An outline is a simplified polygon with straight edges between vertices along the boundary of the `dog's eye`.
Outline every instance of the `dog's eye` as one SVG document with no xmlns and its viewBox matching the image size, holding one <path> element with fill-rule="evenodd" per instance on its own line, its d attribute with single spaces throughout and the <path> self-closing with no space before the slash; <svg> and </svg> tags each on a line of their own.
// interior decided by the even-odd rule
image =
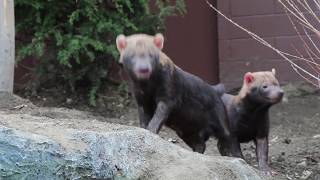
<svg viewBox="0 0 320 180">
<path fill-rule="evenodd" d="M 265 89 L 269 86 L 266 85 L 264 85 L 263 88 Z"/>
</svg>

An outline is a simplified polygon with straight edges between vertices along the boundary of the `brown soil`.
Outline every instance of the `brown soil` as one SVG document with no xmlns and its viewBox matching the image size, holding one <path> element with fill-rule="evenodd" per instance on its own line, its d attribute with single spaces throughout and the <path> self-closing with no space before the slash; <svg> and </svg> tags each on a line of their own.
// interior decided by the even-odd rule
<svg viewBox="0 0 320 180">
<path fill-rule="evenodd" d="M 279 174 L 271 179 L 311 179 L 320 180 L 320 93 L 309 88 L 300 89 L 295 86 L 287 87 L 287 96 L 282 103 L 272 107 L 271 114 L 271 125 L 269 158 L 271 166 Z M 44 91 L 36 97 L 30 98 L 32 102 L 38 106 L 42 106 L 42 108 L 38 108 L 27 101 L 22 99 L 9 99 L 11 105 L 4 107 L 0 105 L 0 110 L 5 110 L 11 113 L 22 113 L 26 112 L 48 117 L 53 118 L 88 118 L 115 123 L 127 125 L 138 126 L 138 115 L 134 103 L 127 98 L 114 93 L 108 94 L 108 96 L 98 100 L 98 107 L 92 107 L 85 105 L 84 100 L 74 97 L 65 96 L 61 93 L 54 91 Z M 257 166 L 255 156 L 254 145 L 251 143 L 242 145 L 243 152 L 247 161 L 253 166 Z M 160 136 L 185 148 L 189 149 L 175 134 L 174 132 L 167 128 L 162 129 Z M 216 141 L 212 137 L 207 143 L 207 149 L 205 154 L 212 155 L 219 155 L 216 146 Z M 83 111 L 63 109 L 51 108 L 53 107 L 60 107 L 75 108 Z"/>
</svg>

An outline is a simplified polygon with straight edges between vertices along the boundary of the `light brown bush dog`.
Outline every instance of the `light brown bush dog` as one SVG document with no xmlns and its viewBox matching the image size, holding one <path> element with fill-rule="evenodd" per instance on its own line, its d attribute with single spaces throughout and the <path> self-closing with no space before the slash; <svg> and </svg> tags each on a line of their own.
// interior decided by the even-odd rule
<svg viewBox="0 0 320 180">
<path fill-rule="evenodd" d="M 256 146 L 256 152 L 259 169 L 263 171 L 266 174 L 270 175 L 274 173 L 270 168 L 268 164 L 268 146 L 269 124 L 269 108 L 273 105 L 281 101 L 284 93 L 282 89 L 280 88 L 279 83 L 275 76 L 275 71 L 273 68 L 272 71 L 256 72 L 253 73 L 249 72 L 245 74 L 242 87 L 238 95 L 223 94 L 222 99 L 226 108 L 228 116 L 231 132 L 237 137 L 238 143 L 248 142 L 253 140 Z M 218 147 L 221 154 L 226 154 L 231 150 L 221 144 Z M 220 93 L 224 91 L 224 87 L 220 84 L 212 87 Z"/>
</svg>

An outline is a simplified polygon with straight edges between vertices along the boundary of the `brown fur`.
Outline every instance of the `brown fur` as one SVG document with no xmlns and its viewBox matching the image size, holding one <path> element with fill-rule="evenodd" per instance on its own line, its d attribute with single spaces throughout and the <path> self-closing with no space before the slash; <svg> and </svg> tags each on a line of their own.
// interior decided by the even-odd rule
<svg viewBox="0 0 320 180">
<path fill-rule="evenodd" d="M 279 85 L 279 83 L 277 79 L 275 77 L 275 72 L 273 68 L 273 71 L 263 71 L 251 73 L 254 78 L 254 80 L 249 86 L 245 83 L 245 79 L 243 82 L 243 85 L 238 95 L 236 96 L 235 97 L 235 101 L 239 101 L 245 97 L 252 87 L 257 87 L 261 85 L 266 82 L 277 85 Z"/>
<path fill-rule="evenodd" d="M 211 89 L 211 86 L 199 78 L 177 67 L 162 51 L 164 38 L 161 34 L 152 36 L 141 34 L 137 34 L 126 37 L 120 34 L 117 38 L 117 47 L 121 55 L 120 61 L 129 76 L 133 93 L 137 103 L 140 122 L 140 126 L 158 134 L 163 124 L 175 130 L 180 138 L 196 152 L 203 153 L 206 147 L 206 142 L 211 136 L 224 140 L 224 145 L 232 150 L 227 155 L 239 157 L 240 147 L 233 147 L 236 142 L 236 138 L 231 136 L 224 106 L 219 94 Z"/>
<path fill-rule="evenodd" d="M 231 129 L 231 132 L 237 137 L 239 144 L 245 142 L 254 141 L 256 145 L 256 149 L 258 164 L 260 169 L 267 174 L 271 174 L 273 173 L 268 164 L 268 146 L 269 124 L 269 108 L 280 101 L 283 95 L 283 90 L 280 88 L 279 83 L 275 76 L 275 69 L 271 71 L 256 72 L 252 73 L 248 72 L 244 77 L 243 85 L 238 95 L 234 96 L 229 94 L 223 94 L 222 99 L 226 108 Z M 223 154 L 229 150 L 220 145 L 218 150 Z M 219 88 L 218 86 L 213 88 Z"/>
<path fill-rule="evenodd" d="M 166 54 L 162 53 L 161 52 L 160 60 L 160 64 L 163 66 L 167 66 L 165 65 L 172 66 L 176 66 L 172 61 Z"/>
<path fill-rule="evenodd" d="M 145 52 L 149 52 L 150 54 L 154 54 L 154 52 L 158 51 L 157 47 L 154 46 L 154 36 L 143 34 L 133 34 L 135 35 L 128 36 L 126 39 L 127 44 L 126 51 L 134 51 L 134 52 L 139 54 L 139 52 L 140 52 L 142 56 Z M 163 66 L 168 66 L 172 71 L 173 69 L 173 67 L 177 67 L 173 62 L 167 55 L 160 51 L 160 64 Z M 120 53 L 120 58 L 119 62 L 122 63 L 123 63 L 123 53 Z"/>
<path fill-rule="evenodd" d="M 126 37 L 126 46 L 125 51 L 134 51 L 137 53 L 139 53 L 140 51 L 141 54 L 146 52 L 145 50 L 152 52 L 157 51 L 156 47 L 153 44 L 153 36 L 148 35 L 144 34 L 136 34 L 134 35 L 133 35 Z M 123 54 L 125 53 L 120 53 L 120 63 L 123 63 Z"/>
</svg>

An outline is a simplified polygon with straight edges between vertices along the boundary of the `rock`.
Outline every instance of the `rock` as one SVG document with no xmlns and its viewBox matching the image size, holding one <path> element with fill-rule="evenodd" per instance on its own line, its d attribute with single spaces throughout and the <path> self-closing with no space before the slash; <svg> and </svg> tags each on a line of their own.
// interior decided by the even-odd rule
<svg viewBox="0 0 320 180">
<path fill-rule="evenodd" d="M 282 156 L 284 155 L 279 155 L 276 159 L 276 161 L 280 162 L 284 162 L 285 161 L 285 157 Z"/>
<path fill-rule="evenodd" d="M 17 110 L 27 107 L 27 105 L 26 104 L 23 104 L 16 106 L 11 109 L 13 110 Z"/>
<path fill-rule="evenodd" d="M 263 178 L 256 171 L 242 160 L 234 158 L 208 156 L 192 152 L 164 140 L 158 136 L 140 128 L 122 126 L 115 124 L 110 124 L 88 119 L 57 119 L 42 117 L 38 117 L 26 114 L 9 114 L 0 112 L 0 179 L 152 179 L 162 179 L 166 180 L 183 179 L 220 179 L 218 180 L 247 179 L 258 180 Z"/>
<path fill-rule="evenodd" d="M 311 176 L 312 172 L 313 171 L 304 170 L 306 171 L 303 171 L 301 178 L 302 179 L 304 180 L 309 178 Z"/>
<path fill-rule="evenodd" d="M 66 104 L 68 104 L 69 105 L 73 103 L 73 102 L 72 98 L 67 98 L 66 100 Z"/>
<path fill-rule="evenodd" d="M 287 138 L 285 138 L 283 142 L 283 143 L 288 144 L 289 144 L 293 141 L 291 139 Z"/>
<path fill-rule="evenodd" d="M 313 137 L 314 139 L 319 138 L 320 138 L 320 134 L 315 135 Z"/>
<path fill-rule="evenodd" d="M 168 141 L 169 142 L 173 143 L 177 143 L 179 141 L 176 139 L 169 138 Z"/>
<path fill-rule="evenodd" d="M 270 140 L 270 142 L 274 143 L 278 141 L 278 136 L 275 137 Z"/>
<path fill-rule="evenodd" d="M 307 163 L 305 158 L 304 160 L 297 164 L 297 166 L 303 167 L 307 167 Z"/>
<path fill-rule="evenodd" d="M 292 180 L 294 178 L 292 178 L 287 174 L 286 173 L 286 177 L 288 180 Z"/>
</svg>

